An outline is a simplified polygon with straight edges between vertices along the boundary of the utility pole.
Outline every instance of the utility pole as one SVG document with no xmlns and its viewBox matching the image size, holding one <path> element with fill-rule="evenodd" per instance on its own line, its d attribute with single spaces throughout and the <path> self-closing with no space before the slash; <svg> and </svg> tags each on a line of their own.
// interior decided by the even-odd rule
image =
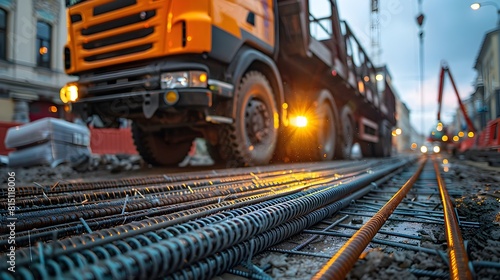
<svg viewBox="0 0 500 280">
<path fill-rule="evenodd" d="M 420 79 L 420 84 L 421 106 L 421 131 L 424 136 L 422 140 L 422 144 L 424 144 L 425 140 L 424 116 L 424 87 L 423 83 L 424 79 L 424 40 L 423 42 L 424 34 L 423 27 L 424 19 L 424 15 L 422 9 L 422 0 L 418 0 L 419 12 L 418 16 L 416 18 L 419 29 L 419 57 Z"/>
<path fill-rule="evenodd" d="M 381 51 L 380 46 L 380 39 L 381 35 L 380 28 L 380 23 L 379 4 L 379 0 L 371 0 L 371 12 L 370 16 L 371 20 L 370 28 L 371 42 L 371 47 L 373 63 L 378 66 L 380 62 L 380 55 Z"/>
</svg>

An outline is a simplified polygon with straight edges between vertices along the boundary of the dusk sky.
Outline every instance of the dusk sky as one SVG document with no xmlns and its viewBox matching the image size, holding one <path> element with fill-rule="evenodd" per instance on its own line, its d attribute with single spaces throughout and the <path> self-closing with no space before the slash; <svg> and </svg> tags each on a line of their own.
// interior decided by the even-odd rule
<svg viewBox="0 0 500 280">
<path fill-rule="evenodd" d="M 419 46 L 418 29 L 416 18 L 418 12 L 418 0 L 380 0 L 381 49 L 380 62 L 388 65 L 397 93 L 410 110 L 410 119 L 413 126 L 418 132 L 422 132 L 422 125 L 427 135 L 437 122 L 437 98 L 440 66 L 442 60 L 447 61 L 463 101 L 473 93 L 473 83 L 476 77 L 476 72 L 473 68 L 483 40 L 486 33 L 496 28 L 497 22 L 497 8 L 493 6 L 483 6 L 478 10 L 471 10 L 470 5 L 476 1 L 466 0 L 422 0 L 423 12 L 425 16 L 424 26 L 424 109 L 422 114 L 421 106 L 419 58 Z M 338 0 L 340 17 L 347 21 L 369 54 L 371 54 L 370 43 L 370 0 Z M 441 114 L 441 118 L 445 123 L 450 121 L 458 105 L 450 80 L 446 76 L 443 106 Z M 500 0 L 491 1 L 500 6 Z"/>
</svg>

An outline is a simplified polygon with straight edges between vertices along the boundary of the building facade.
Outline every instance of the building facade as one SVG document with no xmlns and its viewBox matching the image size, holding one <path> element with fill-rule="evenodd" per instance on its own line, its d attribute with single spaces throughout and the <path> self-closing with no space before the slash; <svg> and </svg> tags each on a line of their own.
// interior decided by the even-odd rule
<svg viewBox="0 0 500 280">
<path fill-rule="evenodd" d="M 62 117 L 64 113 L 59 97 L 59 90 L 66 83 L 73 79 L 65 74 L 63 69 L 63 47 L 66 42 L 66 24 L 65 5 L 63 0 L 0 0 L 0 121 L 28 122 L 45 117 Z"/>
<path fill-rule="evenodd" d="M 405 152 L 409 151 L 411 146 L 411 142 L 413 130 L 410 123 L 410 112 L 407 106 L 401 100 L 396 90 L 393 86 L 392 81 L 392 77 L 387 67 L 388 66 L 377 67 L 376 72 L 377 70 L 378 91 L 382 93 L 385 91 L 390 91 L 395 98 L 395 104 L 396 106 L 394 114 L 397 122 L 395 128 L 394 126 L 392 134 L 393 138 L 392 141 L 393 151 L 398 153 Z"/>
<path fill-rule="evenodd" d="M 486 34 L 481 46 L 474 68 L 476 69 L 477 73 L 475 84 L 475 91 L 472 95 L 469 113 L 475 124 L 477 129 L 480 130 L 484 128 L 489 121 L 500 117 L 500 26 L 498 28 Z"/>
</svg>

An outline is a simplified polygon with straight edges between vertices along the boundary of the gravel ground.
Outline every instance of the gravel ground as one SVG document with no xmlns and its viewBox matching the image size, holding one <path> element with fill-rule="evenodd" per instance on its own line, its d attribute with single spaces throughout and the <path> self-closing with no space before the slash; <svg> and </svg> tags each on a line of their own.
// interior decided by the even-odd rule
<svg viewBox="0 0 500 280">
<path fill-rule="evenodd" d="M 442 174 L 444 178 L 451 181 L 453 185 L 464 192 L 464 196 L 454 199 L 459 215 L 464 216 L 466 221 L 481 223 L 479 228 L 462 231 L 464 240 L 468 240 L 471 260 L 500 262 L 500 167 L 492 168 L 483 163 L 467 162 L 451 161 L 449 172 Z M 190 171 L 213 168 L 209 167 L 174 168 L 170 169 L 148 167 L 140 159 L 127 157 L 123 157 L 117 161 L 101 158 L 99 163 L 91 171 L 77 172 L 68 164 L 63 164 L 53 168 L 40 166 L 27 169 L 17 168 L 0 167 L 0 178 L 5 186 L 7 178 L 7 172 L 15 171 L 17 185 L 30 185 L 34 182 L 41 184 L 53 184 L 58 181 L 108 179 Z M 418 278 L 409 272 L 408 268 L 415 268 L 447 272 L 447 268 L 436 267 L 436 263 L 428 254 L 408 252 L 403 253 L 388 249 L 368 248 L 347 279 L 432 279 L 427 277 Z M 308 279 L 317 272 L 327 260 L 310 257 L 296 258 L 280 254 L 270 253 L 260 259 L 260 263 L 255 263 L 262 267 L 268 265 L 272 267 L 270 274 L 274 279 Z M 444 234 L 428 229 L 432 237 L 421 245 L 427 247 L 440 247 L 445 241 Z M 475 272 L 478 279 L 500 279 L 500 269 L 482 269 Z M 310 245 L 332 247 L 325 239 L 319 239 Z M 119 169 L 115 166 L 127 166 Z"/>
</svg>

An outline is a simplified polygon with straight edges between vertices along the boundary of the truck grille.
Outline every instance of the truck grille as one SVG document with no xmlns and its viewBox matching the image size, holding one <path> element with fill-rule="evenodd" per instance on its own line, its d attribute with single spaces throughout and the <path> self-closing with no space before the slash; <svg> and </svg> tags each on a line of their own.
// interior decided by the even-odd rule
<svg viewBox="0 0 500 280">
<path fill-rule="evenodd" d="M 82 45 L 83 49 L 89 50 L 116 44 L 122 43 L 128 41 L 142 38 L 148 36 L 154 32 L 154 27 L 149 27 L 151 28 L 141 29 L 137 30 L 102 39 L 89 42 Z"/>
<path fill-rule="evenodd" d="M 95 25 L 85 29 L 82 29 L 81 32 L 82 35 L 93 35 L 105 31 L 122 27 L 144 21 L 153 17 L 156 15 L 156 11 L 152 10 L 144 12 L 138 13 L 128 16 L 114 20 L 105 22 L 101 24 Z"/>
<path fill-rule="evenodd" d="M 136 0 L 118 0 L 112 2 L 97 6 L 93 9 L 93 15 L 95 16 L 103 14 L 133 5 L 136 4 Z"/>
<path fill-rule="evenodd" d="M 98 55 L 88 56 L 84 58 L 85 61 L 90 62 L 106 59 L 117 57 L 119 56 L 131 54 L 139 52 L 145 51 L 152 48 L 152 44 L 147 44 L 143 45 L 129 48 L 126 48 L 115 51 L 104 53 Z"/>
<path fill-rule="evenodd" d="M 167 7 L 163 1 L 156 2 L 152 5 L 150 1 L 140 0 L 116 0 L 105 4 L 94 4 L 98 1 L 86 1 L 80 6 L 76 6 L 70 13 L 70 18 L 73 22 L 72 27 L 76 39 L 74 47 L 76 55 L 75 60 L 81 62 L 76 65 L 76 71 L 86 69 L 106 67 L 107 65 L 125 63 L 151 56 L 151 52 L 158 52 L 163 45 L 163 38 L 154 34 L 162 34 L 166 31 L 158 14 L 164 14 Z"/>
</svg>

